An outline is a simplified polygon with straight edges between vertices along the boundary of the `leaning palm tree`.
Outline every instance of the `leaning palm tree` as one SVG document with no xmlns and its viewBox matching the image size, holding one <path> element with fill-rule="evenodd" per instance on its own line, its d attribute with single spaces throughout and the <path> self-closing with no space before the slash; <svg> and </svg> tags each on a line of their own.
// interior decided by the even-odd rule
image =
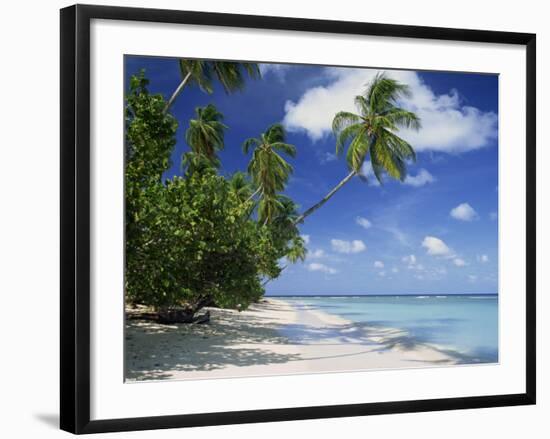
<svg viewBox="0 0 550 439">
<path fill-rule="evenodd" d="M 166 113 L 172 105 L 178 96 L 187 85 L 195 84 L 202 90 L 210 95 L 213 91 L 213 82 L 216 78 L 227 93 L 240 90 L 244 87 L 245 74 L 254 79 L 261 77 L 261 72 L 257 63 L 245 63 L 214 61 L 201 60 L 179 59 L 179 65 L 181 77 L 181 81 L 178 86 L 172 94 L 163 111 Z"/>
<path fill-rule="evenodd" d="M 205 159 L 215 167 L 219 167 L 219 160 L 216 152 L 224 148 L 224 132 L 227 126 L 222 123 L 223 115 L 218 111 L 214 105 L 210 104 L 205 107 L 197 107 L 195 110 L 196 118 L 189 121 L 189 126 L 185 134 L 185 138 L 187 143 L 196 157 Z"/>
<path fill-rule="evenodd" d="M 296 224 L 300 223 L 309 215 L 321 207 L 340 189 L 356 175 L 366 179 L 362 172 L 364 162 L 369 154 L 376 179 L 381 182 L 383 172 L 394 178 L 402 181 L 406 176 L 406 168 L 407 160 L 415 160 L 416 156 L 412 146 L 396 134 L 400 127 L 404 127 L 418 130 L 421 126 L 419 117 L 414 113 L 397 106 L 397 102 L 400 97 L 410 96 L 410 90 L 408 86 L 393 79 L 388 78 L 383 74 L 378 74 L 368 86 L 364 96 L 356 96 L 355 101 L 359 114 L 343 111 L 336 114 L 333 120 L 332 128 L 336 138 L 336 154 L 341 155 L 347 143 L 346 160 L 350 173 L 339 183 L 320 201 L 308 209 L 295 220 Z"/>
<path fill-rule="evenodd" d="M 293 171 L 292 167 L 280 153 L 283 153 L 291 157 L 295 157 L 296 149 L 293 145 L 285 143 L 285 132 L 283 126 L 279 124 L 274 124 L 258 137 L 247 139 L 243 144 L 243 150 L 246 154 L 253 148 L 253 154 L 248 166 L 248 172 L 251 177 L 256 189 L 251 198 L 259 194 L 260 198 L 258 209 L 258 221 L 262 223 L 270 223 L 281 208 L 281 203 L 276 194 L 284 189 L 290 175 Z"/>
</svg>

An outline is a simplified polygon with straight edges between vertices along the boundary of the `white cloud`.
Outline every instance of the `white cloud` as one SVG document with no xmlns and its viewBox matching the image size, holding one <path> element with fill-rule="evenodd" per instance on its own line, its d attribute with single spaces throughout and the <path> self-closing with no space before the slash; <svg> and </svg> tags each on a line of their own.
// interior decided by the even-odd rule
<svg viewBox="0 0 550 439">
<path fill-rule="evenodd" d="M 468 203 L 462 203 L 450 210 L 450 216 L 457 220 L 466 221 L 471 221 L 479 217 L 477 213 Z"/>
<path fill-rule="evenodd" d="M 489 259 L 488 255 L 484 254 L 480 255 L 477 255 L 477 261 L 481 263 L 486 263 L 490 260 Z"/>
<path fill-rule="evenodd" d="M 466 263 L 463 259 L 459 258 L 454 258 L 453 261 L 454 264 L 459 267 L 462 267 L 466 265 Z"/>
<path fill-rule="evenodd" d="M 391 273 L 397 273 L 399 272 L 398 268 L 394 267 L 393 267 L 391 271 L 393 272 Z"/>
<path fill-rule="evenodd" d="M 310 235 L 306 234 L 302 235 L 301 236 L 301 237 L 306 245 L 308 245 L 310 242 Z"/>
<path fill-rule="evenodd" d="M 323 164 L 337 160 L 338 156 L 334 153 L 328 152 L 319 152 L 318 155 L 320 163 Z"/>
<path fill-rule="evenodd" d="M 331 244 L 334 251 L 341 253 L 351 254 L 352 253 L 359 253 L 365 251 L 367 248 L 363 241 L 359 240 L 347 241 L 335 239 L 331 239 Z"/>
<path fill-rule="evenodd" d="M 385 271 L 382 271 L 378 272 L 378 275 L 382 277 L 385 277 L 386 276 L 386 272 Z"/>
<path fill-rule="evenodd" d="M 282 82 L 284 82 L 287 72 L 290 66 L 291 65 L 283 64 L 261 63 L 263 64 L 259 64 L 260 71 L 263 76 L 267 76 L 271 74 L 273 75 Z"/>
<path fill-rule="evenodd" d="M 379 227 L 383 230 L 393 235 L 399 242 L 401 244 L 405 246 L 409 246 L 409 238 L 407 234 L 397 227 L 395 226 L 389 226 L 386 225 Z"/>
<path fill-rule="evenodd" d="M 422 243 L 422 247 L 426 248 L 429 255 L 436 256 L 451 256 L 452 252 L 450 248 L 440 239 L 436 237 L 430 236 L 426 236 Z"/>
<path fill-rule="evenodd" d="M 324 264 L 320 263 L 311 263 L 307 265 L 307 269 L 310 271 L 319 271 L 328 274 L 336 274 L 338 271 L 335 269 Z"/>
<path fill-rule="evenodd" d="M 477 275 L 468 275 L 467 277 L 469 282 L 474 283 L 477 281 L 478 277 Z"/>
<path fill-rule="evenodd" d="M 489 216 L 491 220 L 493 220 L 494 221 L 498 219 L 498 214 L 495 210 L 495 212 L 490 212 Z"/>
<path fill-rule="evenodd" d="M 372 225 L 370 221 L 366 218 L 358 216 L 357 218 L 356 216 L 356 224 L 366 229 L 370 228 Z"/>
<path fill-rule="evenodd" d="M 325 250 L 319 249 L 316 250 L 308 251 L 307 257 L 312 259 L 316 259 L 325 257 L 326 255 L 324 251 Z"/>
<path fill-rule="evenodd" d="M 472 106 L 464 105 L 455 89 L 445 94 L 436 94 L 421 78 L 417 73 L 410 71 L 387 71 L 386 75 L 409 85 L 413 96 L 404 99 L 399 104 L 408 109 L 417 113 L 422 120 L 422 129 L 417 132 L 407 129 L 399 130 L 399 135 L 409 141 L 416 151 L 438 151 L 458 153 L 484 147 L 497 137 L 497 115 L 492 112 L 484 112 Z M 285 105 L 285 116 L 283 122 L 289 131 L 303 131 L 315 142 L 330 133 L 332 120 L 337 111 L 355 111 L 354 97 L 364 92 L 366 86 L 379 71 L 372 69 L 326 68 L 325 74 L 330 83 L 325 86 L 318 86 L 307 89 L 296 102 L 287 101 Z"/>
<path fill-rule="evenodd" d="M 404 184 L 409 185 L 415 187 L 419 187 L 436 181 L 435 177 L 426 170 L 426 169 L 421 168 L 416 176 L 407 175 L 404 181 Z"/>
<path fill-rule="evenodd" d="M 415 255 L 414 254 L 410 254 L 410 255 L 405 256 L 402 258 L 402 262 L 406 264 L 408 269 L 411 270 L 423 271 L 425 266 L 421 265 L 423 264 L 417 263 L 417 259 Z"/>
<path fill-rule="evenodd" d="M 381 261 L 377 261 L 379 260 L 375 261 L 373 265 L 374 265 L 375 268 L 384 268 L 384 263 Z"/>
</svg>

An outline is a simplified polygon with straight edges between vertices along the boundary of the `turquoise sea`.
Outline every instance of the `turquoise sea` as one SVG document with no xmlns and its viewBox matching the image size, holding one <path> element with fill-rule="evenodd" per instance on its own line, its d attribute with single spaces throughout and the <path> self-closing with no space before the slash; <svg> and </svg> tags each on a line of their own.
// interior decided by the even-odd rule
<svg viewBox="0 0 550 439">
<path fill-rule="evenodd" d="M 498 362 L 498 295 L 413 295 L 347 296 L 278 296 L 299 309 L 304 307 L 316 309 L 348 319 L 358 326 L 377 325 L 405 330 L 412 341 L 431 344 L 454 353 L 464 363 L 491 363 Z"/>
</svg>

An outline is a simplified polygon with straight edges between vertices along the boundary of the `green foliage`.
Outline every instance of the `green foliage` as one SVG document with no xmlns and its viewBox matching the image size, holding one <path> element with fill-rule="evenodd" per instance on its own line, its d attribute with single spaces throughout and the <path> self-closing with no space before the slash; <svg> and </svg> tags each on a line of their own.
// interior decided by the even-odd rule
<svg viewBox="0 0 550 439">
<path fill-rule="evenodd" d="M 262 77 L 257 63 L 252 63 L 222 62 L 216 61 L 179 59 L 180 72 L 183 79 L 189 75 L 190 84 L 195 84 L 203 91 L 210 94 L 213 92 L 213 83 L 215 79 L 219 82 L 227 93 L 243 89 L 246 75 L 254 79 Z"/>
<path fill-rule="evenodd" d="M 147 211 L 147 205 L 150 201 L 150 194 L 151 188 L 158 188 L 163 174 L 170 166 L 170 156 L 176 142 L 175 137 L 177 123 L 171 115 L 164 115 L 163 110 L 165 103 L 162 95 L 150 95 L 147 89 L 148 82 L 143 71 L 138 76 L 131 76 L 129 93 L 127 95 L 125 153 L 126 162 L 125 171 L 125 210 L 126 232 L 126 255 L 129 269 L 137 268 L 133 264 L 138 252 L 146 242 L 146 232 L 149 226 L 148 217 L 143 213 Z M 131 269 L 126 275 L 132 275 Z"/>
<path fill-rule="evenodd" d="M 208 303 L 215 302 L 218 306 L 243 309 L 263 295 L 262 281 L 280 276 L 279 260 L 286 256 L 289 261 L 304 259 L 306 249 L 292 220 L 296 215 L 296 207 L 290 199 L 277 193 L 284 185 L 289 175 L 273 186 L 273 197 L 279 205 L 269 224 L 255 221 L 251 215 L 256 206 L 253 196 L 254 186 L 245 173 L 236 173 L 227 179 L 217 174 L 217 151 L 223 147 L 223 132 L 222 115 L 212 106 L 197 109 L 197 119 L 192 120 L 186 136 L 191 149 L 183 158 L 187 171 L 184 177 L 175 177 L 164 182 L 163 175 L 170 165 L 170 157 L 174 147 L 177 124 L 174 118 L 165 112 L 166 102 L 162 96 L 150 94 L 147 89 L 148 82 L 143 73 L 131 78 L 126 110 L 126 158 L 125 181 L 126 215 L 126 295 L 128 303 L 145 304 L 159 310 L 182 306 L 193 313 Z M 284 134 L 281 127 L 275 126 L 269 129 L 262 139 L 269 142 L 270 148 L 294 155 L 294 147 L 284 144 Z"/>
<path fill-rule="evenodd" d="M 210 104 L 205 107 L 198 107 L 195 109 L 196 119 L 191 119 L 185 135 L 186 142 L 191 148 L 195 155 L 207 160 L 216 168 L 221 166 L 216 152 L 224 148 L 224 132 L 227 126 L 222 123 L 223 115 L 218 111 L 214 105 Z"/>
<path fill-rule="evenodd" d="M 278 254 L 268 229 L 248 219 L 247 211 L 250 206 L 240 201 L 227 180 L 211 171 L 195 173 L 187 178 L 175 177 L 165 185 L 159 184 L 149 189 L 147 196 L 149 201 L 143 215 L 148 218 L 149 227 L 144 232 L 145 244 L 133 262 L 133 275 L 128 280 L 127 287 L 134 302 L 150 304 L 158 308 L 188 305 L 192 308 L 209 299 L 223 307 L 245 307 L 250 303 L 260 298 L 263 293 L 261 275 L 276 276 L 280 273 L 277 264 Z"/>
<path fill-rule="evenodd" d="M 382 182 L 381 176 L 384 172 L 396 179 L 403 180 L 406 176 L 406 168 L 407 160 L 416 160 L 415 152 L 409 143 L 395 134 L 400 128 L 404 127 L 417 130 L 421 127 L 420 120 L 416 114 L 397 106 L 399 98 L 410 95 L 410 91 L 407 85 L 379 74 L 374 79 L 367 88 L 364 96 L 356 96 L 355 101 L 359 114 L 343 111 L 336 114 L 334 118 L 332 127 L 337 139 L 335 152 L 339 155 L 343 152 L 345 145 L 349 143 L 346 155 L 346 161 L 350 169 L 361 175 L 363 163 L 369 154 L 374 172 L 377 179 Z"/>
<path fill-rule="evenodd" d="M 283 126 L 279 124 L 273 124 L 257 138 L 248 138 L 243 144 L 243 150 L 246 154 L 252 149 L 252 157 L 248 166 L 248 172 L 253 182 L 260 194 L 260 200 L 258 208 L 258 221 L 262 223 L 271 223 L 283 207 L 278 196 L 278 192 L 283 191 L 293 170 L 291 166 L 280 153 L 282 153 L 294 158 L 296 154 L 296 148 L 292 145 L 285 143 L 285 132 Z"/>
</svg>

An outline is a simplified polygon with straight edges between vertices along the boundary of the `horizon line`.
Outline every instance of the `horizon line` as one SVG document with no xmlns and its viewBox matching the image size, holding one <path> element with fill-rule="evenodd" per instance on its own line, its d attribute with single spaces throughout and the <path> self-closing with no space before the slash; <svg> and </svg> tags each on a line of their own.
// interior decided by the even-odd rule
<svg viewBox="0 0 550 439">
<path fill-rule="evenodd" d="M 492 295 L 494 296 L 498 296 L 498 292 L 494 293 L 366 293 L 344 294 L 316 294 L 318 293 L 306 294 L 293 293 L 285 294 L 264 294 L 264 297 L 312 297 L 316 296 L 325 297 L 358 297 L 371 296 L 369 297 L 378 296 L 447 296 L 473 296 L 484 295 L 488 296 Z"/>
</svg>

